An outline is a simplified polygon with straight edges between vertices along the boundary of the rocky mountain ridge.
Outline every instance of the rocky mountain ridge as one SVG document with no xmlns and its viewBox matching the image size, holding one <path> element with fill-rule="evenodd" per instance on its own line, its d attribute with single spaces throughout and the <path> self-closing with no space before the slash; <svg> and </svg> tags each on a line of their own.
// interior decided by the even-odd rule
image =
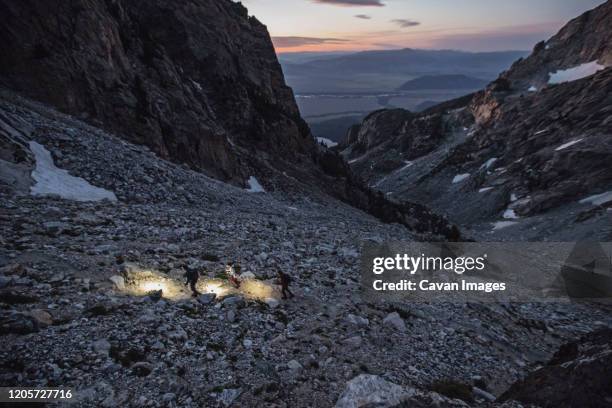
<svg viewBox="0 0 612 408">
<path fill-rule="evenodd" d="M 609 208 L 612 201 L 612 173 L 608 171 L 612 150 L 611 140 L 612 72 L 610 68 L 610 23 L 612 19 L 612 2 L 608 2 L 573 20 L 550 40 L 537 45 L 529 57 L 516 63 L 483 91 L 430 108 L 418 115 L 402 110 L 377 111 L 368 116 L 361 125 L 349 130 L 346 141 L 340 148 L 353 169 L 373 187 L 398 200 L 411 199 L 428 205 L 479 236 L 520 239 L 573 239 L 586 238 L 609 239 L 612 233 Z"/>
</svg>

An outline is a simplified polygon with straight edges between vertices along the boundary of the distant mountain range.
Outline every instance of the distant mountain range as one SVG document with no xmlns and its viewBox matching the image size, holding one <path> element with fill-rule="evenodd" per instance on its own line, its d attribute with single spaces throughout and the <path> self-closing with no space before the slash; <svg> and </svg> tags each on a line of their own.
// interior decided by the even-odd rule
<svg viewBox="0 0 612 408">
<path fill-rule="evenodd" d="M 488 84 L 487 80 L 480 79 L 463 75 L 427 75 L 409 81 L 405 83 L 396 90 L 401 91 L 430 90 L 447 90 L 474 89 L 472 90 L 483 88 Z"/>
<path fill-rule="evenodd" d="M 408 80 L 427 75 L 463 75 L 490 80 L 494 79 L 500 72 L 508 69 L 513 62 L 528 55 L 528 51 L 472 52 L 445 50 L 403 49 L 399 50 L 367 51 L 298 62 L 300 58 L 289 58 L 281 57 L 281 63 L 288 83 L 298 93 L 371 91 L 392 90 L 400 86 Z"/>
</svg>

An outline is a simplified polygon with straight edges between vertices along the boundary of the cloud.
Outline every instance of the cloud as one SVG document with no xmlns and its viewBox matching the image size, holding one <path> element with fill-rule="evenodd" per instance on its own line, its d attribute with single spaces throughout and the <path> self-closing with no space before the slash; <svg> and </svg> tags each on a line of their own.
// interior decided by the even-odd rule
<svg viewBox="0 0 612 408">
<path fill-rule="evenodd" d="M 344 39 L 330 38 L 304 37 L 291 36 L 278 36 L 272 38 L 273 43 L 276 48 L 285 48 L 298 47 L 308 45 L 333 44 L 338 44 L 347 42 L 349 41 Z"/>
<path fill-rule="evenodd" d="M 316 3 L 334 5 L 338 6 L 351 7 L 361 7 L 365 6 L 372 7 L 370 6 L 377 7 L 382 7 L 386 5 L 381 0 L 310 0 Z"/>
<path fill-rule="evenodd" d="M 363 14 L 359 14 L 354 16 L 359 19 L 370 20 L 371 18 L 371 16 Z"/>
<path fill-rule="evenodd" d="M 398 25 L 402 28 L 407 28 L 417 26 L 421 24 L 420 22 L 412 20 L 406 19 L 394 19 L 390 21 Z"/>
</svg>

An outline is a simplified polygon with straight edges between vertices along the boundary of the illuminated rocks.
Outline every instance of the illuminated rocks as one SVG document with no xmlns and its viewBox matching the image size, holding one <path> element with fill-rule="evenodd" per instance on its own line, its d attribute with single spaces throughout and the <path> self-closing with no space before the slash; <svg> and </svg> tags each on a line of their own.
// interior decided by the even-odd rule
<svg viewBox="0 0 612 408">
<path fill-rule="evenodd" d="M 109 280 L 114 284 L 117 289 L 122 291 L 125 290 L 125 281 L 123 277 L 118 275 L 114 275 L 109 278 Z"/>
</svg>

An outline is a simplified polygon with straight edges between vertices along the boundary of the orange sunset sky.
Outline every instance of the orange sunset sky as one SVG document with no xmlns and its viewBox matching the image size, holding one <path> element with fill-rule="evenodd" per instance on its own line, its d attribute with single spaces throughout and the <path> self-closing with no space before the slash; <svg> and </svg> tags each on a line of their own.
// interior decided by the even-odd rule
<svg viewBox="0 0 612 408">
<path fill-rule="evenodd" d="M 570 19 L 600 4 L 604 0 L 515 0 L 511 1 L 481 0 L 242 0 L 250 13 L 267 25 L 278 53 L 310 51 L 314 52 L 409 48 L 456 49 L 475 51 L 514 50 L 529 50 L 535 43 L 552 35 Z"/>
</svg>

